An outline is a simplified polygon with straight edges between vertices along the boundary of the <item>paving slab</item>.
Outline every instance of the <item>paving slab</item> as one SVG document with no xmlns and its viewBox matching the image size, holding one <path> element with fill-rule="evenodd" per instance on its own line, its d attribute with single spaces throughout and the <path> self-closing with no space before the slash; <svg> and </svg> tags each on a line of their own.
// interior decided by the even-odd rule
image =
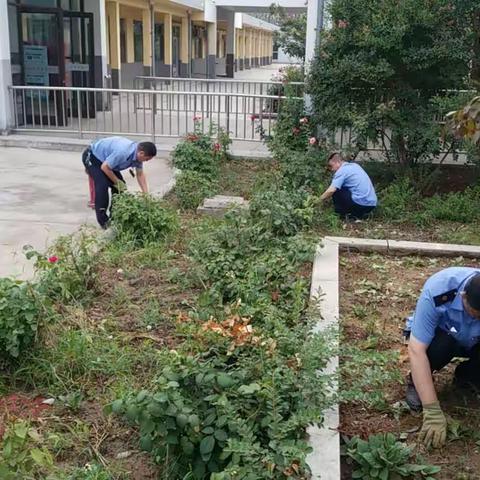
<svg viewBox="0 0 480 480">
<path fill-rule="evenodd" d="M 23 245 L 31 245 L 42 252 L 60 235 L 72 233 L 84 224 L 96 226 L 95 212 L 87 206 L 89 195 L 88 182 L 79 153 L 18 148 L 0 148 L 0 162 L 2 171 L 0 197 L 0 276 L 12 276 L 18 278 L 31 278 L 33 271 L 32 264 L 24 258 Z M 173 173 L 166 158 L 156 158 L 147 164 L 145 170 L 152 193 L 162 194 L 173 181 Z M 136 181 L 128 173 L 125 177 L 130 191 L 139 191 Z"/>
<path fill-rule="evenodd" d="M 233 208 L 248 209 L 249 203 L 243 197 L 235 196 L 231 196 L 217 195 L 213 197 L 205 199 L 202 205 L 197 208 L 197 213 L 202 214 L 208 215 L 216 217 L 221 217 L 229 210 Z"/>
<path fill-rule="evenodd" d="M 326 238 L 317 249 L 314 261 L 310 297 L 312 302 L 320 302 L 320 315 L 312 333 L 319 333 L 324 332 L 337 338 L 339 313 L 339 244 Z M 340 480 L 340 436 L 338 431 L 339 421 L 339 410 L 338 405 L 334 405 L 324 412 L 324 421 L 322 427 L 314 426 L 307 428 L 309 443 L 313 450 L 307 459 L 314 480 Z M 333 376 L 337 371 L 339 363 L 338 357 L 335 353 L 330 359 L 322 373 Z M 331 384 L 331 392 L 334 396 L 338 388 L 336 381 Z M 333 347 L 336 351 L 338 346 L 335 339 Z"/>
</svg>

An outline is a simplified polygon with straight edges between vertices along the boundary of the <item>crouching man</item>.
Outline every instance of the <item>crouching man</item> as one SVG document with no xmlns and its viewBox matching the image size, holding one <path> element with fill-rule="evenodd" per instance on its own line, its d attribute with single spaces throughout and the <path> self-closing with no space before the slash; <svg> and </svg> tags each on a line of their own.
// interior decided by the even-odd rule
<svg viewBox="0 0 480 480">
<path fill-rule="evenodd" d="M 83 152 L 82 161 L 89 176 L 93 179 L 95 192 L 94 199 L 97 221 L 102 228 L 106 228 L 109 218 L 108 212 L 110 202 L 109 189 L 114 194 L 126 188 L 124 179 L 121 173 L 122 170 L 135 168 L 137 180 L 142 192 L 148 193 L 148 184 L 143 169 L 143 164 L 156 156 L 157 152 L 155 144 L 151 142 L 145 142 L 137 143 L 122 137 L 108 137 L 95 142 Z"/>
<path fill-rule="evenodd" d="M 360 165 L 350 162 L 346 162 L 340 153 L 336 152 L 330 155 L 328 159 L 328 169 L 334 173 L 331 185 L 319 198 L 324 201 L 332 197 L 335 211 L 341 218 L 362 219 L 372 212 L 377 205 L 377 198 L 374 187 L 371 180 L 365 171 Z"/>
<path fill-rule="evenodd" d="M 432 373 L 440 370 L 452 361 L 455 356 L 468 359 L 457 366 L 454 377 L 454 383 L 459 387 L 469 387 L 480 388 L 480 270 L 463 267 L 455 267 L 445 269 L 431 276 L 424 285 L 413 316 L 407 319 L 405 334 L 409 341 L 408 347 L 411 371 L 407 381 L 406 401 L 413 411 L 423 411 L 423 423 L 419 438 L 428 446 L 440 447 L 446 442 L 447 422 L 438 400 L 433 381 Z"/>
</svg>

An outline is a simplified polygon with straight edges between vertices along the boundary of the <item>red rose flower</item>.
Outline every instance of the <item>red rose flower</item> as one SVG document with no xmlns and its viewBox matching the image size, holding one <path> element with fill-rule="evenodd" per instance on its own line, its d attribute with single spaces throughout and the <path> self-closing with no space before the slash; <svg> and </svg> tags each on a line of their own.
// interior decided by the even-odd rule
<svg viewBox="0 0 480 480">
<path fill-rule="evenodd" d="M 48 262 L 53 264 L 57 262 L 58 261 L 58 257 L 56 256 L 51 256 L 48 258 Z"/>
</svg>

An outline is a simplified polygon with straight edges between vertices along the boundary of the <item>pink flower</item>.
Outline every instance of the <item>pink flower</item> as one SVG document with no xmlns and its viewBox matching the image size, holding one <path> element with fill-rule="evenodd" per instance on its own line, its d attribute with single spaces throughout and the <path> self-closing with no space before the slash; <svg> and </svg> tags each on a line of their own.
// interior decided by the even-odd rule
<svg viewBox="0 0 480 480">
<path fill-rule="evenodd" d="M 310 145 L 315 145 L 317 143 L 317 139 L 314 137 L 310 137 L 309 142 Z"/>
<path fill-rule="evenodd" d="M 219 150 L 220 152 L 221 146 L 218 142 L 214 144 L 214 151 L 218 152 Z"/>
<path fill-rule="evenodd" d="M 308 119 L 309 118 L 305 117 L 301 119 L 300 120 L 300 124 L 306 124 L 308 123 Z"/>
<path fill-rule="evenodd" d="M 300 129 L 298 127 L 294 127 L 292 128 L 292 132 L 294 135 L 298 135 L 300 133 Z"/>
<path fill-rule="evenodd" d="M 347 21 L 343 20 L 339 20 L 337 24 L 338 28 L 342 28 L 343 29 L 347 27 L 348 27 L 349 23 Z"/>
<path fill-rule="evenodd" d="M 252 122 L 255 121 L 256 117 L 255 115 L 251 115 L 250 118 Z"/>
<path fill-rule="evenodd" d="M 202 119 L 202 117 L 200 116 L 194 116 L 193 119 L 194 122 L 201 121 Z"/>
<path fill-rule="evenodd" d="M 194 142 L 195 142 L 200 138 L 197 135 L 193 134 L 189 134 L 187 137 L 187 141 Z"/>
<path fill-rule="evenodd" d="M 56 256 L 51 256 L 48 258 L 48 262 L 53 264 L 57 262 L 58 261 L 58 257 Z"/>
</svg>

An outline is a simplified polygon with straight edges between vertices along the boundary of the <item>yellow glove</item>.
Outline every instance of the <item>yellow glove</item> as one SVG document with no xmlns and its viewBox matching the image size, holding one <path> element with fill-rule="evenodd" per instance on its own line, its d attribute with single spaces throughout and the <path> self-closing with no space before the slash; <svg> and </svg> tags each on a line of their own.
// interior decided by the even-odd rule
<svg viewBox="0 0 480 480">
<path fill-rule="evenodd" d="M 447 421 L 438 401 L 431 404 L 423 406 L 423 424 L 419 435 L 419 439 L 428 448 L 431 444 L 434 448 L 438 448 L 444 445 L 446 441 L 447 429 Z"/>
<path fill-rule="evenodd" d="M 119 181 L 115 183 L 115 187 L 119 193 L 124 193 L 126 190 L 127 192 L 127 186 L 125 182 L 119 180 Z"/>
</svg>

